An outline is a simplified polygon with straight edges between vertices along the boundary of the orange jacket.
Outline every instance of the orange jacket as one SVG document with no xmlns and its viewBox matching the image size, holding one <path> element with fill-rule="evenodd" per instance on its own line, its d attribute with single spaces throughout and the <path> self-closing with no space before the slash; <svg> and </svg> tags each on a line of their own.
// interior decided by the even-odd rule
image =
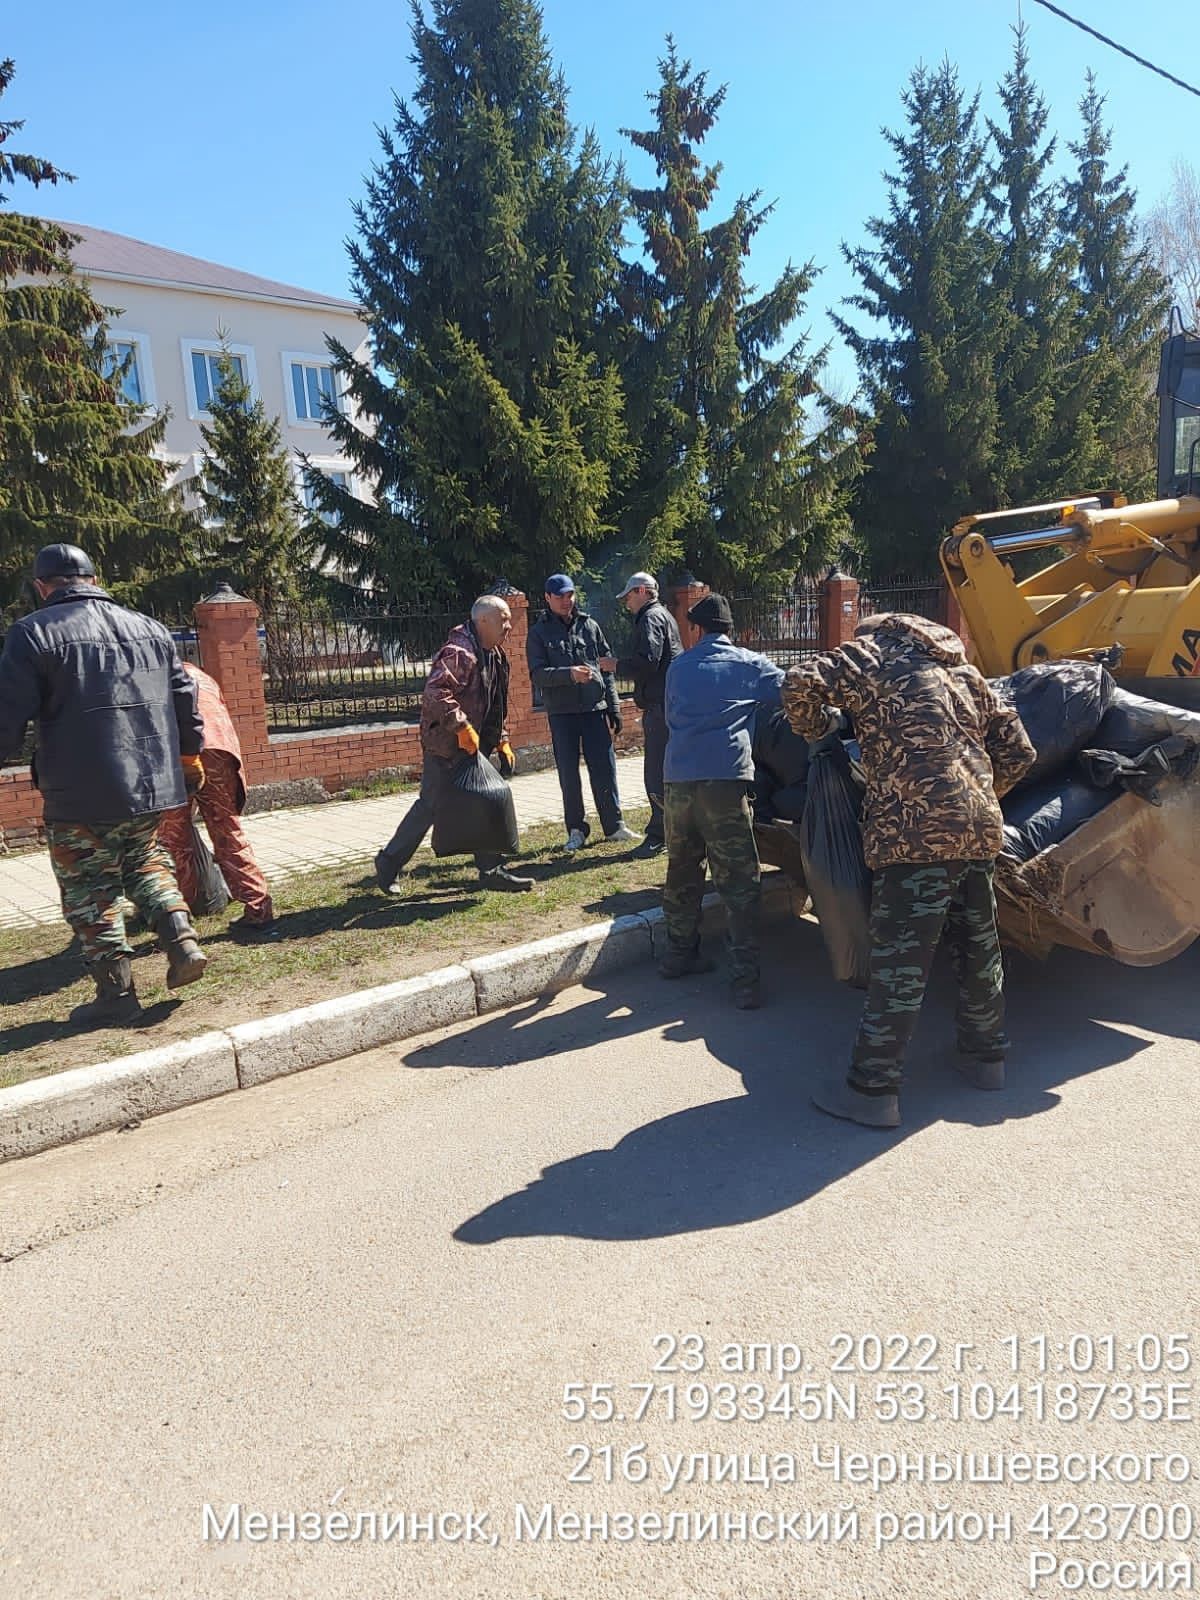
<svg viewBox="0 0 1200 1600">
<path fill-rule="evenodd" d="M 239 813 L 245 804 L 245 784 L 243 774 L 243 758 L 237 733 L 219 684 L 201 669 L 189 662 L 184 662 L 184 669 L 196 685 L 198 707 L 204 730 L 204 755 L 216 751 L 232 755 L 238 764 L 240 802 L 238 807 Z"/>
</svg>

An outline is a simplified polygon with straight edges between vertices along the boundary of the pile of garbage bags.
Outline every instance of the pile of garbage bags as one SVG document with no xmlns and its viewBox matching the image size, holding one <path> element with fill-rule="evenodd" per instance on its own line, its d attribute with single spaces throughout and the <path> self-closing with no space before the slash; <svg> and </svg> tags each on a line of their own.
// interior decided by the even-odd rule
<svg viewBox="0 0 1200 1600">
<path fill-rule="evenodd" d="M 1036 665 L 991 683 L 998 697 L 1017 712 L 1037 754 L 1036 764 L 1001 804 L 1005 819 L 1004 858 L 1022 864 L 1062 841 L 1126 792 L 1155 805 L 1160 784 L 1169 776 L 1189 777 L 1200 762 L 1200 716 L 1126 691 L 1096 662 L 1061 661 Z M 780 723 L 782 712 L 762 720 L 755 738 L 757 820 L 796 820 L 805 877 L 836 978 L 864 988 L 869 976 L 871 875 L 863 858 L 860 819 L 863 785 L 858 748 L 849 727 L 807 746 Z"/>
<path fill-rule="evenodd" d="M 1200 716 L 1120 689 L 1104 666 L 1089 662 L 1066 661 L 1037 665 L 991 683 L 999 698 L 1016 710 L 1037 753 L 1036 765 L 1002 803 L 1005 819 L 1005 857 L 1022 863 L 1063 840 L 1126 791 L 1150 803 L 1157 803 L 1159 784 L 1170 775 L 1189 776 L 1200 757 Z"/>
</svg>

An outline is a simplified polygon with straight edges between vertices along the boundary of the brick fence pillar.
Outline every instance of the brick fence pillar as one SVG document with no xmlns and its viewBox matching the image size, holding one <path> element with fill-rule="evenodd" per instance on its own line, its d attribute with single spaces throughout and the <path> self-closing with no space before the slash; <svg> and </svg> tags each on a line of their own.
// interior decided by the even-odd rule
<svg viewBox="0 0 1200 1600">
<path fill-rule="evenodd" d="M 193 608 L 202 668 L 219 683 L 241 743 L 248 782 L 263 781 L 271 776 L 270 747 L 267 726 L 267 711 L 258 635 L 258 608 L 253 601 L 236 593 L 225 583 Z"/>
<path fill-rule="evenodd" d="M 512 629 L 505 647 L 510 661 L 510 674 L 508 720 L 510 734 L 516 746 L 530 742 L 534 713 L 533 692 L 527 657 L 527 643 L 529 623 L 528 597 L 521 592 L 511 592 L 504 596 L 509 605 L 512 617 Z"/>
<path fill-rule="evenodd" d="M 664 591 L 664 603 L 676 620 L 684 649 L 691 648 L 703 635 L 703 631 L 688 620 L 687 613 L 690 608 L 711 592 L 710 586 L 686 573 L 681 580 Z"/>
<path fill-rule="evenodd" d="M 832 649 L 852 639 L 859 620 L 859 585 L 857 580 L 834 569 L 819 587 L 819 645 L 822 650 Z"/>
</svg>

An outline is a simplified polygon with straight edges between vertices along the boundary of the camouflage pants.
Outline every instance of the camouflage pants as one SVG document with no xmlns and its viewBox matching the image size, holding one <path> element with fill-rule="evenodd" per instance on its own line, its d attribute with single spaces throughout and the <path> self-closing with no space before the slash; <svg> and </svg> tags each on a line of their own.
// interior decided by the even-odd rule
<svg viewBox="0 0 1200 1600">
<path fill-rule="evenodd" d="M 664 815 L 668 861 L 663 901 L 669 947 L 678 953 L 692 949 L 698 940 L 706 858 L 726 910 L 732 978 L 736 983 L 759 978 L 758 912 L 760 901 L 760 870 L 749 798 L 750 784 L 738 781 L 712 780 L 665 784 Z"/>
<path fill-rule="evenodd" d="M 92 963 L 131 952 L 126 938 L 122 902 L 127 896 L 149 926 L 166 913 L 188 911 L 177 886 L 170 858 L 157 836 L 160 813 L 152 813 L 118 822 L 93 824 L 48 822 L 46 826 L 52 867 L 61 891 L 64 917 L 81 942 L 85 962 Z"/>
<path fill-rule="evenodd" d="M 937 947 L 944 931 L 950 947 L 958 988 L 957 1024 L 959 1049 L 978 1056 L 1004 1052 L 1008 1044 L 1003 1033 L 1003 976 L 993 889 L 993 862 L 952 862 L 896 865 L 879 870 L 874 879 L 870 925 L 872 944 L 869 991 L 852 1056 L 849 1080 L 854 1087 L 872 1093 L 895 1093 L 901 1084 L 903 1060 L 917 1021 Z"/>
</svg>

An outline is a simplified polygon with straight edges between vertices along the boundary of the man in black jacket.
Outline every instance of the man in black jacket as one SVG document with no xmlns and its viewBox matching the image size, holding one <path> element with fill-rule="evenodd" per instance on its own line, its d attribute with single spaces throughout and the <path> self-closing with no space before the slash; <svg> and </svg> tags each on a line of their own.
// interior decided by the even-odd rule
<svg viewBox="0 0 1200 1600">
<path fill-rule="evenodd" d="M 42 548 L 35 561 L 33 580 L 42 608 L 12 625 L 0 661 L 0 762 L 15 753 L 31 720 L 38 730 L 32 776 L 41 793 L 52 866 L 61 890 L 65 918 L 78 937 L 97 990 L 96 999 L 74 1010 L 72 1020 L 89 1024 L 131 1021 L 139 1013 L 121 904 L 126 895 L 158 934 L 168 958 L 168 986 L 173 989 L 198 980 L 207 966 L 175 879 L 173 865 L 156 832 L 162 812 L 181 805 L 203 784 L 203 730 L 192 682 L 183 670 L 168 631 L 152 619 L 118 605 L 97 585 L 93 563 L 79 547 L 59 543 Z"/>
<path fill-rule="evenodd" d="M 657 855 L 665 848 L 663 769 L 667 742 L 667 727 L 664 708 L 666 673 L 671 663 L 683 650 L 676 621 L 659 600 L 657 581 L 647 572 L 638 572 L 632 575 L 619 596 L 635 619 L 635 637 L 631 655 L 622 658 L 600 657 L 600 669 L 633 680 L 635 704 L 641 709 L 644 747 L 644 783 L 652 813 L 640 854 Z"/>
<path fill-rule="evenodd" d="M 527 657 L 532 682 L 540 691 L 550 725 L 555 761 L 563 797 L 568 851 L 573 852 L 585 846 L 590 830 L 585 817 L 579 766 L 581 752 L 588 770 L 593 797 L 606 840 L 636 843 L 639 837 L 625 826 L 620 807 L 613 740 L 622 726 L 613 674 L 601 670 L 599 658 L 611 656 L 610 648 L 599 625 L 577 607 L 574 582 L 565 574 L 554 574 L 545 581 L 546 610 L 528 632 Z"/>
</svg>

